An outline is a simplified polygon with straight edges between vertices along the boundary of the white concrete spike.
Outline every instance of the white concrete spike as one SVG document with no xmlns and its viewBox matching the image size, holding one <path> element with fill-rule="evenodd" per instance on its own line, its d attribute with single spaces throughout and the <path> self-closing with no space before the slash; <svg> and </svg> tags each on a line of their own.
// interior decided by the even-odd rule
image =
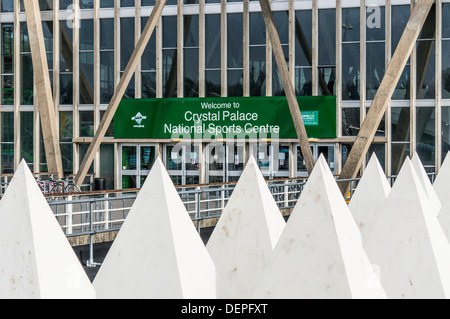
<svg viewBox="0 0 450 319">
<path fill-rule="evenodd" d="M 441 203 L 431 183 L 430 179 L 429 179 L 420 159 L 416 152 L 411 159 L 411 163 L 414 168 L 418 178 L 427 196 L 430 201 L 436 216 L 438 215 L 441 208 Z"/>
<path fill-rule="evenodd" d="M 362 241 L 364 242 L 372 228 L 385 201 L 390 191 L 391 187 L 377 158 L 374 152 L 355 191 L 348 206 L 361 233 Z"/>
<path fill-rule="evenodd" d="M 450 246 L 439 223 L 432 206 L 414 169 L 410 160 L 407 157 L 391 190 L 384 206 L 373 228 L 366 241 L 364 247 L 371 261 L 380 267 L 381 281 L 389 298 L 401 299 L 420 298 L 450 298 Z"/>
<path fill-rule="evenodd" d="M 444 201 L 441 206 L 441 209 L 438 215 L 438 220 L 449 242 L 450 242 L 450 197 L 447 197 Z"/>
<path fill-rule="evenodd" d="M 448 152 L 441 166 L 433 184 L 433 187 L 436 193 L 442 204 L 446 201 L 450 194 L 450 152 Z"/>
<path fill-rule="evenodd" d="M 0 299 L 66 299 L 72 299 L 76 298 L 87 299 L 95 298 L 95 291 L 86 273 L 63 232 L 48 204 L 38 187 L 36 181 L 24 160 L 22 160 L 11 181 L 0 203 Z"/>
<path fill-rule="evenodd" d="M 287 223 L 285 228 L 256 288 L 253 297 L 258 298 L 387 298 L 361 243 L 360 233 L 324 158 L 320 156 Z"/>
<path fill-rule="evenodd" d="M 93 284 L 97 291 L 98 298 L 142 298 L 171 299 L 178 298 L 207 299 L 219 297 L 217 291 L 215 266 L 194 226 L 192 221 L 161 160 L 157 158 L 128 215 L 95 278 Z"/>
<path fill-rule="evenodd" d="M 220 218 L 207 244 L 207 248 L 211 256 L 229 289 L 232 298 L 250 298 L 260 276 L 286 224 L 253 156 L 251 156 Z"/>
</svg>

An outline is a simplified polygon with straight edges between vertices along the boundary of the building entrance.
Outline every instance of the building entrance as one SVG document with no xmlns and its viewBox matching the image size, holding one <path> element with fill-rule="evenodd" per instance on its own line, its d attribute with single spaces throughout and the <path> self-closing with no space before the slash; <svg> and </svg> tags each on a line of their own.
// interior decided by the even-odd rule
<svg viewBox="0 0 450 319">
<path fill-rule="evenodd" d="M 207 167 L 206 176 L 208 182 L 211 183 L 234 182 L 238 180 L 243 171 L 245 159 L 245 144 L 241 143 L 233 144 L 213 143 L 206 146 L 206 163 Z"/>
<path fill-rule="evenodd" d="M 325 158 L 329 166 L 332 173 L 336 174 L 336 144 L 311 144 L 311 148 L 315 162 L 318 158 L 322 153 Z M 294 148 L 296 153 L 297 162 L 296 169 L 296 177 L 307 177 L 308 175 L 304 158 L 299 145 L 300 144 L 296 144 Z"/>
<path fill-rule="evenodd" d="M 290 157 L 289 144 L 267 143 L 258 143 L 254 144 L 250 144 L 250 148 L 251 152 L 256 160 L 259 167 L 264 177 L 268 179 L 285 178 L 289 178 L 289 163 Z"/>
<path fill-rule="evenodd" d="M 199 146 L 194 144 L 183 144 L 179 143 L 177 144 L 167 144 L 164 148 L 164 163 L 172 180 L 175 185 L 191 185 L 199 183 L 199 167 L 200 159 Z"/>
<path fill-rule="evenodd" d="M 122 189 L 135 188 L 140 188 L 143 186 L 144 182 L 152 167 L 156 158 L 156 147 L 152 144 L 120 144 L 120 153 L 121 163 L 120 176 Z"/>
</svg>

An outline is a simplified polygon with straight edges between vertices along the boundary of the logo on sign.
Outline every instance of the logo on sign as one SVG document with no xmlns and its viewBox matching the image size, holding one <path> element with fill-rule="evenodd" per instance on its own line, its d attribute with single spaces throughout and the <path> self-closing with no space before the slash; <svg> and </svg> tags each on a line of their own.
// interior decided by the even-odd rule
<svg viewBox="0 0 450 319">
<path fill-rule="evenodd" d="M 142 123 L 143 120 L 147 119 L 147 116 L 142 115 L 139 111 L 136 115 L 131 118 L 131 120 L 136 122 L 137 124 L 137 125 L 132 126 L 136 128 L 141 128 L 145 127 Z"/>
</svg>

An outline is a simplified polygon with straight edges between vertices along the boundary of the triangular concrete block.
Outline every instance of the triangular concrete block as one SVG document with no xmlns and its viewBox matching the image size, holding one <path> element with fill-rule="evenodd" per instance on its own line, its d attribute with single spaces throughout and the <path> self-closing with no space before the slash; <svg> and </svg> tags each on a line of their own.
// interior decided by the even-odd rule
<svg viewBox="0 0 450 319">
<path fill-rule="evenodd" d="M 361 233 L 362 240 L 364 242 L 372 228 L 378 216 L 379 212 L 387 197 L 391 188 L 382 168 L 374 152 L 360 180 L 348 206 Z"/>
<path fill-rule="evenodd" d="M 320 156 L 286 225 L 284 230 L 256 288 L 253 297 L 258 298 L 338 298 L 386 298 L 384 291 L 372 266 L 361 244 L 360 233 L 326 162 L 324 158 Z"/>
<path fill-rule="evenodd" d="M 450 152 L 448 152 L 441 166 L 433 184 L 433 187 L 440 201 L 442 205 L 450 195 Z"/>
<path fill-rule="evenodd" d="M 261 274 L 286 224 L 253 156 L 249 160 L 218 222 L 207 244 L 207 248 L 211 256 L 229 289 L 231 298 L 250 298 Z"/>
<path fill-rule="evenodd" d="M 418 178 L 431 204 L 436 216 L 438 215 L 441 208 L 441 203 L 426 172 L 418 155 L 415 153 L 411 159 L 411 162 L 414 168 Z"/>
<path fill-rule="evenodd" d="M 208 299 L 218 297 L 217 291 L 215 266 L 191 219 L 159 157 L 155 162 L 128 215 L 98 272 L 93 282 L 98 298 L 177 299 L 191 298 L 195 299 L 202 298 Z"/>
<path fill-rule="evenodd" d="M 95 291 L 86 273 L 63 232 L 48 204 L 38 187 L 36 181 L 24 160 L 22 160 L 0 202 L 0 299 L 7 299 L 72 299 L 76 298 L 87 299 L 95 298 Z"/>
<path fill-rule="evenodd" d="M 441 206 L 441 209 L 438 215 L 438 220 L 449 242 L 450 242 L 450 197 L 447 197 L 444 201 Z"/>
<path fill-rule="evenodd" d="M 450 246 L 439 223 L 434 210 L 410 160 L 407 157 L 391 190 L 384 206 L 376 222 L 365 243 L 364 247 L 371 261 L 380 267 L 381 281 L 389 298 L 399 299 L 422 298 L 448 298 L 450 291 Z"/>
</svg>

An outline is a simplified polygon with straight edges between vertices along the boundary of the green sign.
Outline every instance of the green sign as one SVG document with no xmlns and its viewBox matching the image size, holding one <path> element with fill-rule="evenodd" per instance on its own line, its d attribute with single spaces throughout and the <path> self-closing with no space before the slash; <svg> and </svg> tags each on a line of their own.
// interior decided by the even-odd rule
<svg viewBox="0 0 450 319">
<path fill-rule="evenodd" d="M 226 98 L 180 98 L 158 99 L 126 99 L 122 100 L 115 114 L 114 121 L 114 138 L 129 138 L 163 139 L 194 138 L 210 139 L 219 138 L 274 138 L 293 139 L 297 136 L 287 101 L 285 97 L 230 97 Z M 315 96 L 313 97 L 297 97 L 306 130 L 309 138 L 336 138 L 336 96 Z"/>
</svg>

